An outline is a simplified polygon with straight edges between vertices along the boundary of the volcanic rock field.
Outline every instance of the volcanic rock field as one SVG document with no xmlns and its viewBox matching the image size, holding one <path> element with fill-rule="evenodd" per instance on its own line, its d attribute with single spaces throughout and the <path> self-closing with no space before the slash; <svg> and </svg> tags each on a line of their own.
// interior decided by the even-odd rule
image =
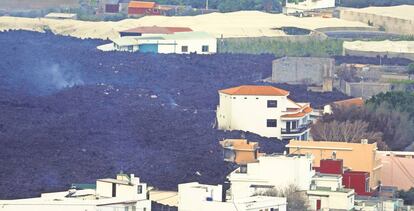
<svg viewBox="0 0 414 211">
<path fill-rule="evenodd" d="M 219 141 L 225 138 L 239 138 L 243 136 L 252 141 L 259 141 L 261 150 L 268 153 L 282 152 L 286 143 L 236 131 L 224 132 L 215 129 L 215 110 L 218 103 L 218 89 L 245 84 L 263 84 L 262 80 L 270 76 L 273 55 L 245 55 L 227 54 L 205 55 L 163 55 L 97 51 L 96 46 L 106 42 L 98 40 L 84 40 L 45 33 L 12 31 L 0 33 L 0 199 L 30 197 L 46 192 L 67 189 L 71 183 L 92 183 L 98 178 L 112 177 L 121 170 L 128 173 L 134 173 L 150 185 L 161 189 L 176 190 L 178 183 L 193 181 L 212 184 L 223 183 L 227 174 L 236 167 L 224 162 Z M 324 94 L 307 92 L 306 87 L 277 84 L 277 86 L 291 91 L 291 98 L 298 101 L 310 101 L 313 106 L 319 106 L 332 101 L 347 98 L 338 92 Z"/>
</svg>

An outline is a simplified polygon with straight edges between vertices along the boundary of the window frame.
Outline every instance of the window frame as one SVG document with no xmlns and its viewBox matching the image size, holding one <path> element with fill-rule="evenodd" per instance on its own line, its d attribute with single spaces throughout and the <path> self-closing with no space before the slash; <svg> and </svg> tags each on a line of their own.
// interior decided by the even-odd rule
<svg viewBox="0 0 414 211">
<path fill-rule="evenodd" d="M 209 45 L 202 45 L 202 52 L 209 52 Z"/>
<path fill-rule="evenodd" d="M 267 108 L 277 108 L 278 104 L 277 100 L 267 100 Z M 274 103 L 276 104 L 271 104 Z"/>
<path fill-rule="evenodd" d="M 270 128 L 268 127 L 276 128 L 277 126 L 277 119 L 267 119 L 266 124 L 267 127 Z"/>
<path fill-rule="evenodd" d="M 188 46 L 181 46 L 181 52 L 186 53 L 188 53 Z M 184 50 L 185 48 L 185 52 Z"/>
</svg>

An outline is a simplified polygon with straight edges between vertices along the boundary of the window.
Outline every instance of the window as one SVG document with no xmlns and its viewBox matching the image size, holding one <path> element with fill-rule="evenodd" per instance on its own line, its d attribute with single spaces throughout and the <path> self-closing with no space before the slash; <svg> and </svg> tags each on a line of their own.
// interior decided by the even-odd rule
<svg viewBox="0 0 414 211">
<path fill-rule="evenodd" d="M 276 108 L 277 106 L 277 100 L 268 100 L 267 103 L 267 107 L 270 108 Z"/>
<path fill-rule="evenodd" d="M 182 46 L 181 49 L 182 52 L 188 52 L 188 46 Z"/>
<path fill-rule="evenodd" d="M 137 188 L 137 192 L 138 194 L 142 194 L 142 185 L 138 185 Z"/>
<path fill-rule="evenodd" d="M 209 52 L 209 46 L 207 45 L 203 45 L 202 48 L 202 52 Z"/>
<path fill-rule="evenodd" d="M 277 127 L 277 120 L 275 119 L 267 119 L 267 127 Z"/>
</svg>

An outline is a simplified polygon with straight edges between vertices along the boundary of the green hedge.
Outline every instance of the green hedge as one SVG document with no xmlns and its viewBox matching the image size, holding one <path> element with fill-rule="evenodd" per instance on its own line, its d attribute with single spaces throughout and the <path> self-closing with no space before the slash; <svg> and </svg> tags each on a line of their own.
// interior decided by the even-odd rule
<svg viewBox="0 0 414 211">
<path fill-rule="evenodd" d="M 218 53 L 236 53 L 257 54 L 261 54 L 270 53 L 276 56 L 312 56 L 321 57 L 330 56 L 341 55 L 343 50 L 342 49 L 343 41 L 339 40 L 330 39 L 322 40 L 296 41 L 287 41 L 274 38 L 240 38 L 236 39 L 224 39 L 218 41 Z"/>
</svg>

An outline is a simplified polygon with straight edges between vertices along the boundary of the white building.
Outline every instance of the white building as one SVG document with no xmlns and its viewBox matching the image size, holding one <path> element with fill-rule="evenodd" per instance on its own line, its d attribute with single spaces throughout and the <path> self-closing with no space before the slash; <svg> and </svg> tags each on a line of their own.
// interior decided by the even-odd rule
<svg viewBox="0 0 414 211">
<path fill-rule="evenodd" d="M 45 18 L 54 19 L 75 19 L 73 20 L 77 19 L 77 14 L 73 13 L 50 13 L 46 15 L 45 14 Z"/>
<path fill-rule="evenodd" d="M 204 32 L 177 32 L 173 34 L 148 35 L 138 36 L 129 36 L 112 39 L 113 43 L 108 44 L 96 47 L 103 51 L 124 51 L 135 52 L 137 51 L 145 53 L 159 53 L 168 54 L 172 53 L 179 54 L 187 54 L 191 53 L 204 54 L 212 54 L 217 52 L 217 40 L 215 37 L 208 34 Z"/>
<path fill-rule="evenodd" d="M 285 14 L 292 14 L 298 12 L 298 13 L 322 9 L 333 8 L 335 7 L 335 0 L 299 0 L 297 4 L 296 2 L 289 3 L 289 0 L 286 0 L 286 5 L 283 9 Z"/>
<path fill-rule="evenodd" d="M 308 140 L 310 127 L 310 114 L 312 110 L 309 103 L 296 103 L 288 98 L 289 92 L 272 86 L 259 86 L 245 85 L 227 89 L 219 90 L 219 104 L 217 108 L 217 112 L 218 128 L 222 130 L 238 130 L 247 131 L 258 134 L 265 137 L 271 137 L 288 140 L 292 139 L 303 140 Z"/>
<path fill-rule="evenodd" d="M 125 211 L 151 211 L 151 201 L 147 199 L 147 185 L 140 182 L 139 178 L 132 175 L 118 174 L 116 179 L 100 179 L 96 181 L 96 189 L 88 189 L 78 190 L 74 187 L 67 191 L 50 193 L 43 193 L 40 197 L 34 198 L 11 200 L 6 200 L 0 201 L 0 211 L 62 211 L 66 210 L 71 211 Z"/>
<path fill-rule="evenodd" d="M 318 174 L 313 177 L 312 182 L 310 188 L 307 192 L 309 204 L 311 210 L 352 210 L 354 207 L 355 194 L 353 189 L 343 188 L 341 175 L 327 174 Z"/>
<path fill-rule="evenodd" d="M 299 190 L 307 190 L 310 188 L 311 180 L 315 173 L 312 167 L 313 156 L 309 155 L 296 155 L 292 156 L 280 155 L 263 155 L 258 158 L 258 162 L 254 163 L 249 163 L 244 166 L 242 166 L 230 173 L 227 177 L 231 184 L 231 188 L 229 190 L 232 200 L 237 200 L 241 198 L 249 197 L 255 194 L 271 189 L 284 189 L 294 184 Z"/>
<path fill-rule="evenodd" d="M 205 185 L 194 182 L 192 183 L 179 184 L 178 188 L 179 194 L 179 198 L 178 211 L 248 211 L 265 211 L 263 210 L 272 211 L 286 211 L 287 202 L 286 198 L 280 197 L 258 196 L 253 196 L 240 199 L 233 201 L 225 201 L 223 193 L 222 185 L 213 186 L 215 185 Z"/>
</svg>

